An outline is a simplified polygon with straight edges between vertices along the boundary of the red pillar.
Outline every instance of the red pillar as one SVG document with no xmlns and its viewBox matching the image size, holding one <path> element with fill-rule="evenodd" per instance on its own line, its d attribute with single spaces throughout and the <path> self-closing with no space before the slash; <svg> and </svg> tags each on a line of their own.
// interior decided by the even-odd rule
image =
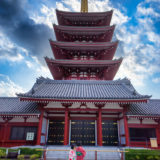
<svg viewBox="0 0 160 160">
<path fill-rule="evenodd" d="M 65 120 L 64 133 L 64 145 L 68 145 L 68 124 L 69 120 L 68 115 L 68 108 L 66 108 L 65 113 Z"/>
<path fill-rule="evenodd" d="M 37 145 L 40 145 L 41 139 L 42 123 L 43 123 L 44 110 L 41 110 L 41 114 L 40 115 L 38 128 L 37 137 Z"/>
<path fill-rule="evenodd" d="M 126 142 L 126 146 L 129 146 L 129 132 L 128 125 L 128 121 L 126 116 L 124 116 L 124 122 L 125 134 Z"/>
<path fill-rule="evenodd" d="M 3 134 L 2 145 L 5 146 L 5 142 L 7 141 L 8 136 L 7 132 L 8 126 L 8 122 L 5 122 L 3 130 Z"/>
<path fill-rule="evenodd" d="M 99 108 L 98 113 L 98 145 L 101 146 L 103 145 L 102 140 L 102 110 L 103 109 Z"/>
<path fill-rule="evenodd" d="M 159 148 L 160 146 L 160 124 L 158 124 L 158 127 L 156 129 L 156 134 L 158 145 Z"/>
</svg>

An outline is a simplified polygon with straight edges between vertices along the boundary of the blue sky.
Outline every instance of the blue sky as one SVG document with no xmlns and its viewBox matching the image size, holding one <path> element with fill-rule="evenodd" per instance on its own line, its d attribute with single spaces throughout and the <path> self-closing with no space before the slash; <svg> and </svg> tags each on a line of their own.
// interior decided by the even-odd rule
<svg viewBox="0 0 160 160">
<path fill-rule="evenodd" d="M 44 60 L 44 56 L 53 57 L 49 44 L 48 39 L 55 39 L 54 32 L 52 28 L 52 23 L 57 23 L 55 12 L 55 9 L 70 11 L 80 11 L 80 0 L 37 0 L 39 1 L 31 0 L 0 0 L 0 96 L 15 96 L 15 93 L 25 92 L 31 89 L 37 78 L 41 76 L 52 78 L 49 70 Z M 89 0 L 89 11 L 105 11 L 113 9 L 114 11 L 113 17 L 111 23 L 116 25 L 116 29 L 113 37 L 113 41 L 119 39 L 119 46 L 116 52 L 115 58 L 124 57 L 123 62 L 115 78 L 116 79 L 127 77 L 132 83 L 138 92 L 142 94 L 152 95 L 152 98 L 160 98 L 160 10 L 160 0 Z"/>
</svg>

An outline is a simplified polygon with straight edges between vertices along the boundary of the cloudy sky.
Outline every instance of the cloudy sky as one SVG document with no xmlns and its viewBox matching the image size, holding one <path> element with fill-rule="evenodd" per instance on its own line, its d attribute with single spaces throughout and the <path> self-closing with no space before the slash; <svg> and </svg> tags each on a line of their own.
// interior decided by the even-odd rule
<svg viewBox="0 0 160 160">
<path fill-rule="evenodd" d="M 38 77 L 42 76 L 52 78 L 49 70 L 44 60 L 44 56 L 53 57 L 49 44 L 48 39 L 55 39 L 54 32 L 52 26 L 53 22 L 57 24 L 55 9 L 70 11 L 80 11 L 80 0 L 0 0 L 0 96 L 15 96 L 15 93 L 24 92 L 28 91 L 33 85 Z M 119 39 L 119 46 L 116 53 L 115 58 L 124 57 L 123 62 L 115 78 L 116 79 L 127 77 L 132 83 L 135 86 L 136 90 L 142 94 L 152 95 L 152 98 L 160 98 L 160 0 L 89 0 L 89 11 L 107 11 L 113 9 L 114 12 L 111 24 L 116 24 L 116 29 L 113 37 L 113 41 Z"/>
</svg>

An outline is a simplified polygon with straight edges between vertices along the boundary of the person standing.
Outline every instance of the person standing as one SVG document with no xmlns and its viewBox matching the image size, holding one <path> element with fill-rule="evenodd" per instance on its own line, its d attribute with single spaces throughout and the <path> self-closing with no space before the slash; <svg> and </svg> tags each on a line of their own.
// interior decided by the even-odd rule
<svg viewBox="0 0 160 160">
<path fill-rule="evenodd" d="M 82 146 L 81 142 L 80 141 L 77 145 L 76 152 L 77 156 L 77 160 L 84 160 L 85 155 L 86 157 L 86 152 Z"/>
<path fill-rule="evenodd" d="M 69 160 L 76 160 L 76 147 L 73 143 L 71 146 L 71 148 L 69 152 Z"/>
</svg>

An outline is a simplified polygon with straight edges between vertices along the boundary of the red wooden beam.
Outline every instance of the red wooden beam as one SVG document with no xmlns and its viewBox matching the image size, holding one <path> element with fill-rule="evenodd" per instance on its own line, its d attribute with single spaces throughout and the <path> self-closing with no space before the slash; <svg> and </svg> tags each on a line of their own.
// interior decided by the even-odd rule
<svg viewBox="0 0 160 160">
<path fill-rule="evenodd" d="M 10 122 L 9 124 L 8 122 L 8 126 L 38 126 L 38 123 L 36 122 L 25 122 L 27 123 L 23 122 Z M 0 125 L 5 125 L 5 123 L 3 122 L 1 122 Z"/>
<path fill-rule="evenodd" d="M 69 108 L 68 110 L 69 112 L 74 111 L 84 111 L 88 112 L 89 111 L 93 111 L 98 112 L 98 109 L 93 109 L 89 108 L 83 109 L 85 108 Z M 45 111 L 49 112 L 50 111 L 64 111 L 65 113 L 65 108 L 45 108 L 44 107 Z M 102 113 L 103 111 L 106 112 L 121 112 L 124 110 L 122 109 L 102 109 Z M 57 113 L 58 115 L 58 112 Z"/>
<path fill-rule="evenodd" d="M 68 103 L 79 102 L 88 103 L 86 102 L 90 103 L 88 102 L 98 103 L 96 102 L 101 103 L 115 103 L 113 102 L 120 103 L 126 103 L 124 104 L 129 103 L 147 103 L 148 99 L 149 98 L 141 99 L 103 99 L 105 100 L 96 99 L 92 100 L 94 99 L 54 99 L 42 98 L 38 98 L 24 97 L 20 97 L 20 101 L 29 101 L 44 102 L 64 102 Z"/>
<path fill-rule="evenodd" d="M 1 114 L 0 117 L 39 117 L 39 114 Z"/>
<path fill-rule="evenodd" d="M 76 112 L 70 112 L 70 114 L 79 114 L 77 115 L 81 114 L 79 115 L 83 114 L 96 115 L 98 113 L 91 113 L 87 111 L 88 112 L 84 113 L 78 111 Z M 53 111 L 49 112 L 49 111 L 46 113 L 51 114 L 64 114 L 66 112 L 55 112 Z M 115 112 L 111 113 L 102 113 L 102 115 L 119 115 L 119 113 L 113 113 Z M 102 110 L 102 112 L 103 112 L 103 111 Z"/>
</svg>

